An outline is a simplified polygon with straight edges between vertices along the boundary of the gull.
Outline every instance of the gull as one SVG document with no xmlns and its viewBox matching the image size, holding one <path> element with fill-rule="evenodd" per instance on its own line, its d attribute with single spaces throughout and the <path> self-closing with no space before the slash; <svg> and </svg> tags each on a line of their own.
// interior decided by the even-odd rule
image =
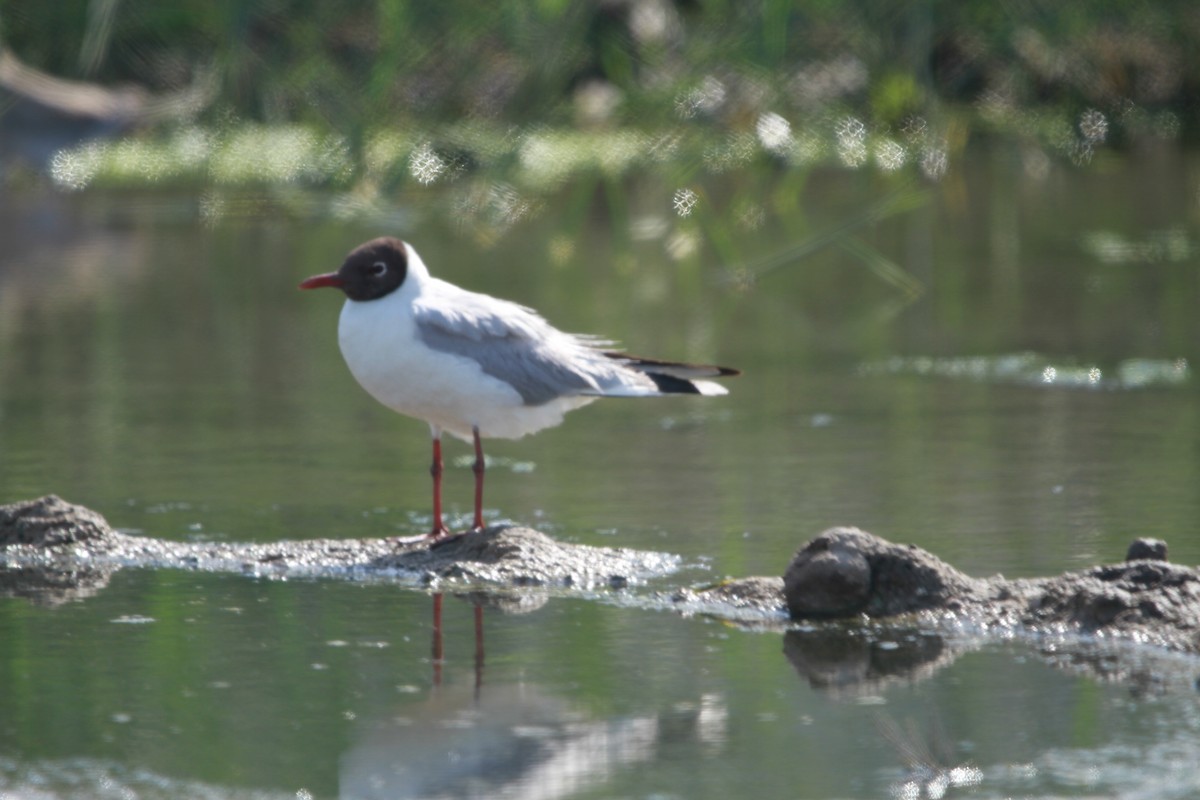
<svg viewBox="0 0 1200 800">
<path fill-rule="evenodd" d="M 353 248 L 337 271 L 313 276 L 298 284 L 301 289 L 339 288 L 346 296 L 337 327 L 340 350 L 354 378 L 376 400 L 397 412 L 427 422 L 432 435 L 433 525 L 427 537 L 435 541 L 451 534 L 442 519 L 441 482 L 443 471 L 441 440 L 443 432 L 474 444 L 474 532 L 483 530 L 482 506 L 485 465 L 481 438 L 490 437 L 515 439 L 560 424 L 565 414 L 603 397 L 653 397 L 669 395 L 725 395 L 725 387 L 706 379 L 739 375 L 737 369 L 643 358 L 613 351 L 607 340 L 559 331 L 533 310 L 512 302 L 467 290 L 432 276 L 411 243 L 383 236 Z"/>
</svg>

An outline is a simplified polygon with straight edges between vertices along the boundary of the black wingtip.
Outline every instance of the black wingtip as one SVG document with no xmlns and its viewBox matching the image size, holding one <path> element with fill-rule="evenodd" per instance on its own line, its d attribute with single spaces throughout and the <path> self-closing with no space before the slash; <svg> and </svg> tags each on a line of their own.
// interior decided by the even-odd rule
<svg viewBox="0 0 1200 800">
<path fill-rule="evenodd" d="M 668 375 L 650 372 L 643 373 L 652 380 L 659 391 L 665 394 L 701 394 L 700 389 L 691 381 Z"/>
</svg>

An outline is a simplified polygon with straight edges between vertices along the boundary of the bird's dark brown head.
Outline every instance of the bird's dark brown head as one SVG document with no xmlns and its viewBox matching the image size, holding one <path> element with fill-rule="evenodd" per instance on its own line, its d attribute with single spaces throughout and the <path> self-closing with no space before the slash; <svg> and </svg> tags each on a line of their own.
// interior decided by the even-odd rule
<svg viewBox="0 0 1200 800">
<path fill-rule="evenodd" d="M 300 283 L 299 288 L 306 289 L 329 287 L 340 288 L 351 301 L 368 301 L 384 297 L 401 287 L 407 275 L 407 251 L 403 242 L 396 238 L 382 237 L 367 242 L 357 247 L 348 254 L 340 268 L 336 272 L 313 276 Z"/>
</svg>

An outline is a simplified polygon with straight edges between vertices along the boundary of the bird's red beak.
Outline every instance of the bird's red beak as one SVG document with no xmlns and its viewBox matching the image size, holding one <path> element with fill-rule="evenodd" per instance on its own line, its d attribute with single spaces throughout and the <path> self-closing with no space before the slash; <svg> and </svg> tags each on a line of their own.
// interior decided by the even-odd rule
<svg viewBox="0 0 1200 800">
<path fill-rule="evenodd" d="M 328 287 L 339 288 L 343 286 L 344 282 L 336 272 L 313 276 L 306 279 L 299 284 L 299 289 L 311 289 Z"/>
</svg>

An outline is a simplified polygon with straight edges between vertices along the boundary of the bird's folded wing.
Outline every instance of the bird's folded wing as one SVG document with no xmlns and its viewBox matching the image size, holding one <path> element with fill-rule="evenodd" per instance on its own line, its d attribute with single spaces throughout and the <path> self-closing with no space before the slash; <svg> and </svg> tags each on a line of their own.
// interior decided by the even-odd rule
<svg viewBox="0 0 1200 800">
<path fill-rule="evenodd" d="M 519 394 L 526 405 L 540 405 L 559 397 L 598 394 L 604 378 L 606 357 L 588 341 L 556 330 L 535 313 L 518 305 L 490 298 L 486 304 L 457 297 L 454 304 L 415 304 L 413 310 L 419 338 L 430 348 L 474 361 L 483 372 L 508 384 Z"/>
</svg>

